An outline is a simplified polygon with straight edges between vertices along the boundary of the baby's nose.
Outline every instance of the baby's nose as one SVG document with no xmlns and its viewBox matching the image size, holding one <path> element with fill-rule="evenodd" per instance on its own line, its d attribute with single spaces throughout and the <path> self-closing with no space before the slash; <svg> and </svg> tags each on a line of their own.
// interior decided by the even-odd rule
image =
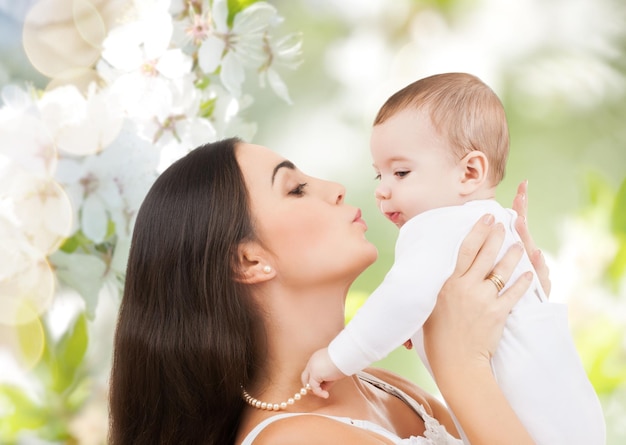
<svg viewBox="0 0 626 445">
<path fill-rule="evenodd" d="M 375 189 L 375 198 L 379 200 L 382 200 L 389 199 L 390 195 L 390 192 L 388 188 L 380 185 Z"/>
</svg>

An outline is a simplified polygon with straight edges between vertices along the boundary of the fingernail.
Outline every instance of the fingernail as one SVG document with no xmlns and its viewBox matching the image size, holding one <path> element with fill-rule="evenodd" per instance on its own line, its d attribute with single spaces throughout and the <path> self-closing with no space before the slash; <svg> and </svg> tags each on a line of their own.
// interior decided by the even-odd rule
<svg viewBox="0 0 626 445">
<path fill-rule="evenodd" d="M 528 271 L 523 274 L 523 278 L 528 281 L 531 281 L 533 277 L 533 276 L 532 272 Z"/>
<path fill-rule="evenodd" d="M 489 225 L 493 224 L 494 220 L 494 216 L 490 214 L 486 214 L 488 215 L 483 216 L 482 221 L 484 224 Z"/>
</svg>

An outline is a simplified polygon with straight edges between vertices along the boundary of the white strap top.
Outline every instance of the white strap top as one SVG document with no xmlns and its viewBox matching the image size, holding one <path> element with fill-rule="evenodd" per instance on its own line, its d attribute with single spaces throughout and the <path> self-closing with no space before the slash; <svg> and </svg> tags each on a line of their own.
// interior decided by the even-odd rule
<svg viewBox="0 0 626 445">
<path fill-rule="evenodd" d="M 424 407 L 402 391 L 395 387 L 369 374 L 363 372 L 358 374 L 360 379 L 367 382 L 388 393 L 397 397 L 408 405 L 424 420 L 425 426 L 424 436 L 407 438 L 403 439 L 386 429 L 372 422 L 366 420 L 350 419 L 352 418 L 309 413 L 284 413 L 275 415 L 266 419 L 258 424 L 246 437 L 243 441 L 241 445 L 252 445 L 257 436 L 270 424 L 285 418 L 307 415 L 312 416 L 319 416 L 331 419 L 369 431 L 376 433 L 390 440 L 395 444 L 408 445 L 463 445 L 462 441 L 451 436 L 439 422 L 428 414 Z"/>
</svg>

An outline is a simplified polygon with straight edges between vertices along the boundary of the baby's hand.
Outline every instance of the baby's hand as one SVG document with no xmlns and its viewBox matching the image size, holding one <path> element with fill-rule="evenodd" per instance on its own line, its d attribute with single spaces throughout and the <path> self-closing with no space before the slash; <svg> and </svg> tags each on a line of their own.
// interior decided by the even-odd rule
<svg viewBox="0 0 626 445">
<path fill-rule="evenodd" d="M 310 385 L 312 392 L 316 395 L 325 399 L 329 397 L 329 393 L 327 389 L 331 386 L 333 382 L 346 376 L 334 365 L 330 358 L 327 347 L 317 351 L 312 355 L 308 362 L 306 367 L 301 376 L 303 386 Z"/>
</svg>

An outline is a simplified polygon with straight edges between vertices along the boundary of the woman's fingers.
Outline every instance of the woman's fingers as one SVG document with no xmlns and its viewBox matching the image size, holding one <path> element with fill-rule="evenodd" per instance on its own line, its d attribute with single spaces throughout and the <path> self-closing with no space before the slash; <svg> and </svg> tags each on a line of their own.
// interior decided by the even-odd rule
<svg viewBox="0 0 626 445">
<path fill-rule="evenodd" d="M 479 252 L 489 237 L 494 223 L 494 219 L 493 215 L 487 214 L 482 217 L 473 227 L 462 243 L 459 252 L 455 269 L 453 275 L 460 276 L 464 275 L 470 268 L 474 262 Z"/>
<path fill-rule="evenodd" d="M 499 293 L 509 280 L 523 253 L 523 248 L 520 244 L 515 244 L 510 247 L 502 258 L 487 275 L 487 279 L 491 280 Z M 502 280 L 502 287 L 498 288 L 498 281 Z M 496 277 L 490 278 L 490 277 L 493 273 Z"/>
<path fill-rule="evenodd" d="M 526 179 L 518 185 L 516 196 L 514 197 L 512 209 L 519 215 L 518 222 L 520 221 L 525 222 L 527 215 L 528 206 L 527 195 L 527 187 L 528 183 Z"/>
<path fill-rule="evenodd" d="M 469 276 L 471 276 L 477 279 L 483 279 L 493 270 L 495 262 L 504 240 L 505 233 L 503 225 L 500 222 L 494 225 L 477 254 L 471 267 L 466 273 Z"/>
<path fill-rule="evenodd" d="M 529 255 L 531 262 L 536 272 L 541 285 L 547 297 L 549 297 L 551 290 L 551 281 L 549 277 L 549 269 L 546 263 L 545 258 L 541 251 L 538 249 Z"/>
<path fill-rule="evenodd" d="M 536 245 L 528 229 L 527 220 L 527 206 L 528 202 L 527 195 L 527 181 L 524 181 L 519 184 L 517 192 L 513 202 L 513 209 L 518 215 L 517 219 L 515 223 L 515 227 L 520 236 L 529 255 L 537 250 Z"/>
<path fill-rule="evenodd" d="M 500 247 L 501 237 L 497 234 L 499 230 L 495 229 L 489 233 L 477 255 L 484 258 L 477 258 L 464 275 L 451 276 L 440 290 L 434 310 L 424 325 L 425 346 L 428 357 L 438 364 L 448 363 L 452 360 L 473 357 L 480 359 L 489 359 L 494 353 L 501 336 L 505 321 L 512 308 L 528 288 L 532 274 L 524 274 L 498 296 L 500 288 L 496 284 L 501 282 L 502 286 L 509 281 L 523 253 L 523 247 L 518 244 L 511 246 L 494 267 L 495 258 Z M 498 279 L 489 279 L 489 273 L 497 275 Z"/>
<path fill-rule="evenodd" d="M 513 283 L 502 294 L 498 299 L 502 306 L 502 315 L 507 316 L 515 305 L 529 288 L 533 278 L 532 272 L 528 271 L 523 274 Z"/>
<path fill-rule="evenodd" d="M 545 259 L 542 253 L 537 247 L 529 231 L 527 221 L 528 200 L 527 195 L 527 181 L 523 181 L 518 187 L 516 195 L 513 202 L 513 208 L 519 216 L 515 223 L 515 227 L 524 245 L 526 251 L 537 274 L 546 295 L 549 295 L 551 290 L 551 282 L 549 276 L 549 270 L 546 264 Z"/>
</svg>

